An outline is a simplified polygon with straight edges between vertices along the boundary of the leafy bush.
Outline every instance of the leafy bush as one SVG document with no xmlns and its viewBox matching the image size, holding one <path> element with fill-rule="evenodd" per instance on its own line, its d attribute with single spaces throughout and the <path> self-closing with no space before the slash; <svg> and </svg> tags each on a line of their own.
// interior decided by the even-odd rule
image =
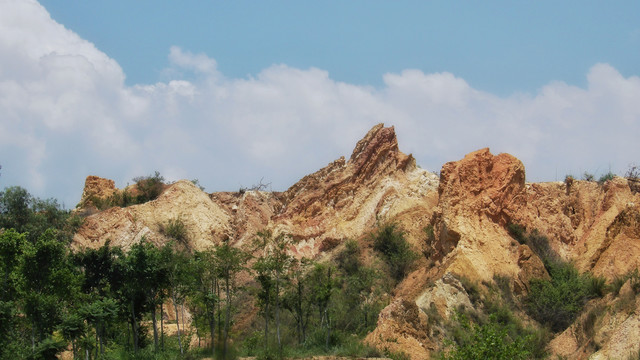
<svg viewBox="0 0 640 360">
<path fill-rule="evenodd" d="M 116 191 L 110 196 L 105 198 L 101 198 L 94 196 L 90 197 L 88 201 L 99 210 L 104 210 L 113 207 L 127 207 L 132 205 L 141 204 L 156 199 L 162 192 L 164 188 L 164 178 L 156 171 L 154 175 L 137 177 L 133 178 L 136 186 L 137 195 L 134 196 L 129 190 L 125 189 L 120 191 Z"/>
<path fill-rule="evenodd" d="M 172 238 L 181 243 L 186 243 L 187 239 L 187 233 L 186 226 L 180 217 L 178 217 L 169 220 L 166 225 L 161 225 L 160 231 L 167 236 Z"/>
<path fill-rule="evenodd" d="M 608 181 L 613 179 L 616 176 L 610 170 L 608 173 L 604 174 L 599 178 L 598 183 L 602 185 L 603 184 Z"/>
<path fill-rule="evenodd" d="M 432 225 L 427 225 L 423 230 L 425 234 L 425 235 L 422 252 L 426 259 L 429 260 L 431 256 L 433 253 L 433 246 L 435 242 L 435 234 L 434 229 Z"/>
<path fill-rule="evenodd" d="M 154 175 L 150 176 L 142 177 L 137 177 L 132 180 L 136 183 L 136 189 L 138 190 L 138 194 L 136 197 L 136 203 L 143 203 L 148 201 L 155 200 L 161 193 L 163 189 L 164 185 L 164 177 L 162 177 L 158 171 L 155 171 Z"/>
<path fill-rule="evenodd" d="M 382 254 L 390 269 L 392 277 L 397 281 L 402 280 L 409 272 L 413 263 L 417 258 L 417 254 L 412 251 L 404 236 L 404 232 L 398 229 L 397 223 L 389 223 L 379 227 L 377 231 L 372 234 L 373 240 L 373 246 L 375 250 Z"/>
<path fill-rule="evenodd" d="M 588 300 L 599 296 L 600 286 L 593 286 L 590 275 L 581 275 L 572 264 L 558 261 L 547 264 L 551 279 L 531 279 L 530 284 L 530 292 L 525 300 L 527 313 L 541 323 L 549 327 L 552 331 L 557 332 L 564 330 L 573 322 Z"/>
<path fill-rule="evenodd" d="M 507 225 L 507 229 L 509 233 L 512 237 L 518 241 L 518 243 L 523 244 L 526 242 L 526 236 L 525 238 L 526 229 L 525 227 L 519 224 L 515 223 L 510 223 Z"/>
<path fill-rule="evenodd" d="M 441 356 L 441 359 L 449 360 L 468 359 L 530 359 L 531 353 L 527 347 L 527 343 L 530 341 L 531 335 L 519 336 L 510 336 L 508 327 L 498 321 L 498 318 L 494 315 L 489 316 L 488 322 L 484 324 L 475 324 L 471 323 L 466 315 L 458 313 L 457 318 L 460 327 L 464 330 L 455 345 L 453 350 Z"/>
<path fill-rule="evenodd" d="M 343 250 L 336 256 L 336 261 L 338 268 L 342 270 L 346 275 L 352 275 L 356 274 L 362 265 L 360 259 L 360 251 L 358 243 L 354 240 L 348 239 L 350 240 L 345 241 L 345 246 Z"/>
</svg>

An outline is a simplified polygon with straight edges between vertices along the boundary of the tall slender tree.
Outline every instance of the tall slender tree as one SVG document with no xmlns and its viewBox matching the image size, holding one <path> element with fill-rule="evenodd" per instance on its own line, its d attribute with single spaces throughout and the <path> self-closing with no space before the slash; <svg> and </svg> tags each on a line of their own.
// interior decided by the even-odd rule
<svg viewBox="0 0 640 360">
<path fill-rule="evenodd" d="M 249 257 L 247 254 L 240 249 L 232 247 L 229 243 L 228 239 L 215 249 L 214 256 L 218 274 L 224 284 L 225 298 L 225 316 L 224 327 L 223 350 L 223 356 L 226 360 L 229 356 L 228 347 L 228 340 L 230 327 L 232 303 L 236 290 L 236 277 L 240 272 L 245 270 L 245 264 Z"/>
</svg>

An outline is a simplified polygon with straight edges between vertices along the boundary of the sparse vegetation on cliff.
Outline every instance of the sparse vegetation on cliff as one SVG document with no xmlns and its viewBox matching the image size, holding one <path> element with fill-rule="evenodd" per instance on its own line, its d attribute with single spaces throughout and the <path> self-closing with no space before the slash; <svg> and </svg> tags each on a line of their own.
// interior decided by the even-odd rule
<svg viewBox="0 0 640 360">
<path fill-rule="evenodd" d="M 133 177 L 134 185 L 131 189 L 127 188 L 120 190 L 116 190 L 108 197 L 91 196 L 87 199 L 87 203 L 91 204 L 99 210 L 104 210 L 115 206 L 120 207 L 125 207 L 133 205 L 140 204 L 156 199 L 163 191 L 165 184 L 165 179 L 157 170 L 153 175 L 145 176 Z"/>
<path fill-rule="evenodd" d="M 379 226 L 370 236 L 373 241 L 373 248 L 381 254 L 388 266 L 390 274 L 396 282 L 401 281 L 409 272 L 414 262 L 419 257 L 416 253 L 412 251 L 404 236 L 404 232 L 399 229 L 397 224 L 393 223 L 387 223 Z"/>
</svg>

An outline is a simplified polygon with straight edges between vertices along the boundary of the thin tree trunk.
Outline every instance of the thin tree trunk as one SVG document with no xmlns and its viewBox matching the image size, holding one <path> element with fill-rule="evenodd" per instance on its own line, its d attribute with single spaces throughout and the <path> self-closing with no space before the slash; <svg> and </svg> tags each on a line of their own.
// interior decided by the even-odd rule
<svg viewBox="0 0 640 360">
<path fill-rule="evenodd" d="M 231 308 L 230 297 L 230 285 L 229 276 L 227 276 L 226 283 L 225 282 L 226 292 L 226 297 L 227 303 L 226 310 L 226 314 L 224 330 L 224 336 L 223 351 L 224 357 L 226 360 L 227 356 L 227 345 L 229 328 L 230 320 L 230 312 Z"/>
<path fill-rule="evenodd" d="M 104 323 L 101 323 L 100 326 L 100 337 L 99 335 L 100 343 L 100 352 L 103 356 L 104 352 L 104 341 L 105 343 L 104 337 L 105 331 L 105 327 Z"/>
<path fill-rule="evenodd" d="M 154 306 L 152 310 L 152 321 L 154 337 L 154 351 L 157 352 L 158 350 L 158 334 L 157 327 L 156 310 L 156 306 Z"/>
<path fill-rule="evenodd" d="M 199 332 L 198 323 L 196 320 L 195 325 L 196 333 L 198 340 L 198 348 L 202 347 L 201 346 L 201 338 Z M 193 325 L 193 322 L 192 323 Z"/>
<path fill-rule="evenodd" d="M 184 300 L 181 304 L 181 314 L 182 320 L 183 330 L 186 329 L 185 321 L 184 308 Z"/>
<path fill-rule="evenodd" d="M 211 346 L 212 356 L 216 357 L 215 356 L 215 346 L 214 342 L 215 334 L 215 314 L 211 312 L 209 322 L 210 320 L 211 339 Z"/>
<path fill-rule="evenodd" d="M 325 309 L 325 315 L 327 322 L 327 329 L 326 344 L 326 348 L 329 349 L 330 331 L 331 331 L 330 320 L 327 309 Z"/>
<path fill-rule="evenodd" d="M 130 348 L 130 332 L 129 334 L 130 329 L 128 325 L 127 326 L 127 350 L 131 349 Z"/>
<path fill-rule="evenodd" d="M 136 352 L 137 354 L 138 348 L 138 339 L 137 326 L 134 309 L 134 303 L 132 299 L 131 304 L 132 326 L 134 345 L 134 352 Z"/>
<path fill-rule="evenodd" d="M 276 299 L 275 297 L 276 303 L 275 315 L 276 317 L 276 330 L 278 346 L 278 351 L 281 356 L 282 354 L 282 346 L 281 342 L 280 325 L 280 320 L 279 316 L 280 304 L 279 283 L 280 278 L 279 277 L 280 275 L 278 271 L 276 274 Z"/>
<path fill-rule="evenodd" d="M 214 303 L 215 304 L 211 304 L 211 310 L 209 314 L 209 318 L 211 331 L 211 346 L 212 356 L 215 357 L 215 344 L 214 340 L 215 336 L 215 310 L 216 304 Z M 211 290 L 212 294 L 215 294 L 215 289 L 217 281 L 215 279 L 212 285 Z M 219 297 L 217 300 L 218 304 L 219 302 Z"/>
<path fill-rule="evenodd" d="M 221 303 L 219 300 L 217 304 L 218 308 L 218 341 L 219 343 L 222 339 L 222 335 L 221 330 L 222 332 L 221 319 L 222 312 L 221 309 Z M 216 279 L 216 290 L 218 299 L 220 299 L 220 293 L 221 291 L 219 282 Z"/>
<path fill-rule="evenodd" d="M 176 323 L 177 329 L 178 341 L 181 355 L 182 353 L 183 355 L 183 348 L 181 342 L 181 335 L 180 333 L 178 308 L 176 299 L 175 295 L 172 295 L 172 299 L 174 306 L 176 318 Z"/>
<path fill-rule="evenodd" d="M 269 311 L 269 297 L 267 293 L 267 299 L 265 309 L 265 334 L 264 338 L 265 342 L 264 348 L 265 346 L 265 354 L 267 353 L 268 347 L 268 327 L 269 323 L 268 319 Z"/>
<path fill-rule="evenodd" d="M 300 281 L 300 279 L 298 279 L 297 288 L 298 292 L 297 307 L 298 317 L 297 321 L 298 325 L 298 339 L 300 345 L 304 342 L 303 327 L 303 319 L 302 298 L 302 285 Z"/>
<path fill-rule="evenodd" d="M 96 343 L 95 356 L 96 360 L 99 356 L 99 349 L 100 351 L 99 342 L 99 330 L 97 326 L 96 327 L 96 339 L 95 343 Z"/>
<path fill-rule="evenodd" d="M 163 302 L 161 302 L 160 305 L 160 313 L 161 331 L 161 349 L 164 350 L 164 330 L 163 317 L 164 319 L 163 313 L 164 315 L 163 306 Z"/>
</svg>

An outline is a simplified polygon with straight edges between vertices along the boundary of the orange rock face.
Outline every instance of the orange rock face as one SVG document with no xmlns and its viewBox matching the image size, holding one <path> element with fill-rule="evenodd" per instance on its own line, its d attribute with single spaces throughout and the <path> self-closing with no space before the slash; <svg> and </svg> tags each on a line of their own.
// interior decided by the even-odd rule
<svg viewBox="0 0 640 360">
<path fill-rule="evenodd" d="M 169 185 L 157 199 L 144 204 L 106 210 L 87 217 L 74 239 L 73 247 L 98 247 L 109 241 L 126 249 L 143 237 L 159 245 L 171 240 L 162 232 L 162 225 L 173 219 L 181 219 L 187 227 L 186 248 L 202 250 L 228 238 L 234 246 L 248 248 L 257 231 L 267 229 L 292 236 L 291 255 L 321 260 L 330 258 L 346 238 L 363 241 L 379 222 L 394 221 L 405 231 L 407 239 L 417 252 L 421 250 L 430 255 L 387 296 L 394 299 L 381 313 L 375 330 L 367 336 L 367 342 L 381 348 L 406 352 L 413 359 L 424 359 L 440 348 L 442 338 L 433 337 L 427 314 L 433 307 L 446 319 L 458 305 L 472 306 L 465 291 L 456 279 L 460 277 L 491 283 L 495 275 L 507 276 L 516 295 L 527 294 L 529 279 L 548 276 L 541 260 L 527 245 L 520 244 L 505 230 L 508 223 L 516 223 L 547 236 L 553 249 L 563 258 L 574 262 L 579 269 L 611 279 L 640 267 L 640 196 L 626 179 L 616 178 L 604 184 L 577 180 L 570 183 L 525 183 L 525 171 L 523 163 L 509 154 L 492 155 L 488 149 L 481 149 L 443 166 L 440 177 L 417 167 L 414 158 L 399 151 L 394 127 L 374 126 L 357 144 L 348 160 L 343 157 L 312 174 L 306 176 L 283 193 L 254 191 L 206 194 L 188 181 L 182 181 Z M 91 176 L 86 181 L 81 206 L 90 206 L 89 198 L 107 198 L 116 191 L 113 181 Z M 602 339 L 603 349 L 621 348 L 625 345 L 620 336 Z M 566 335 L 557 342 L 574 341 L 576 349 L 585 347 Z M 434 238 L 427 238 L 423 228 L 433 226 Z M 623 334 L 614 323 L 608 333 Z M 635 324 L 639 318 L 632 314 L 626 324 Z"/>
<path fill-rule="evenodd" d="M 83 206 L 91 206 L 91 198 L 105 199 L 111 196 L 115 192 L 117 191 L 115 184 L 113 180 L 103 178 L 96 176 L 91 175 L 86 178 L 83 192 L 80 204 L 83 204 Z"/>
</svg>

